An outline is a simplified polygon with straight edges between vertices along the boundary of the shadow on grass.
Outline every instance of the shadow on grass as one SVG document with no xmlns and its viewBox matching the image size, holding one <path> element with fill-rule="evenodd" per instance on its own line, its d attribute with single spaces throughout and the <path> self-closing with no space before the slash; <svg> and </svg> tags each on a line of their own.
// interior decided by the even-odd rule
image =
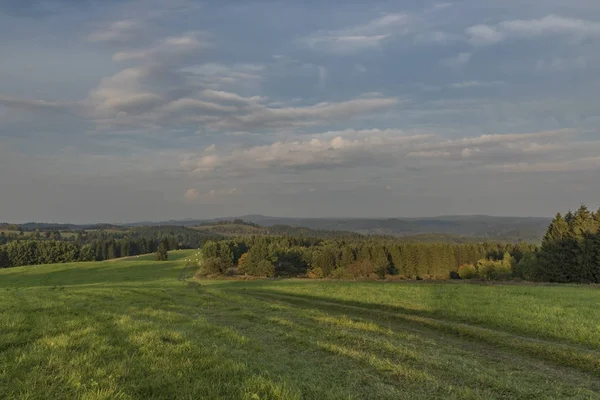
<svg viewBox="0 0 600 400">
<path fill-rule="evenodd" d="M 264 301 L 271 301 L 292 304 L 297 307 L 307 309 L 316 309 L 328 312 L 365 318 L 377 321 L 394 322 L 396 326 L 401 325 L 403 329 L 416 331 L 424 329 L 447 333 L 472 340 L 497 346 L 519 353 L 524 353 L 529 355 L 557 365 L 567 366 L 596 374 L 600 373 L 600 355 L 598 351 L 574 344 L 540 339 L 525 336 L 518 332 L 503 331 L 481 326 L 467 324 L 450 320 L 440 319 L 438 313 L 409 309 L 397 306 L 382 305 L 299 294 L 293 294 L 271 290 L 247 289 L 238 292 Z"/>
<path fill-rule="evenodd" d="M 145 264 L 129 263 L 125 265 L 118 263 L 105 262 L 100 265 L 89 264 L 79 268 L 75 267 L 53 271 L 49 271 L 43 274 L 29 274 L 25 273 L 2 276 L 3 281 L 1 286 L 14 288 L 68 286 L 79 285 L 130 282 L 148 282 L 172 278 L 176 279 L 182 266 L 180 262 L 172 262 L 156 263 L 149 265 Z"/>
</svg>

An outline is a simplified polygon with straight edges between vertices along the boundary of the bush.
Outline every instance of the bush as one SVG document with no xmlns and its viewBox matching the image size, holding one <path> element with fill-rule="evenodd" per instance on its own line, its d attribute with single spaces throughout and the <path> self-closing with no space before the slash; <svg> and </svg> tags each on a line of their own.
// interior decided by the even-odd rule
<svg viewBox="0 0 600 400">
<path fill-rule="evenodd" d="M 462 279 L 473 279 L 477 277 L 478 273 L 477 269 L 474 265 L 470 264 L 464 264 L 459 267 L 458 272 L 458 276 Z"/>
<path fill-rule="evenodd" d="M 496 280 L 505 280 L 510 278 L 512 274 L 512 261 L 510 257 L 508 258 L 506 257 L 502 260 L 498 261 L 487 259 L 483 259 L 478 261 L 477 268 L 478 272 L 481 277 L 487 281 Z"/>
<path fill-rule="evenodd" d="M 307 274 L 307 276 L 311 279 L 319 279 L 324 277 L 324 274 L 322 269 L 318 267 L 312 267 Z"/>
<path fill-rule="evenodd" d="M 221 259 L 214 257 L 204 259 L 201 263 L 198 273 L 196 275 L 197 277 L 218 276 L 222 275 L 227 271 Z"/>
<path fill-rule="evenodd" d="M 496 267 L 495 266 L 497 262 L 489 259 L 480 259 L 477 264 L 477 270 L 480 277 L 487 281 L 494 279 L 494 275 Z"/>
<path fill-rule="evenodd" d="M 496 280 L 509 280 L 511 277 L 513 272 L 512 270 L 512 266 L 509 264 L 502 262 L 496 262 L 494 266 L 494 270 L 492 278 Z"/>
<path fill-rule="evenodd" d="M 331 275 L 330 273 L 330 278 L 335 279 L 346 279 L 348 276 L 346 269 L 342 268 L 343 267 L 339 267 L 332 271 Z"/>
</svg>

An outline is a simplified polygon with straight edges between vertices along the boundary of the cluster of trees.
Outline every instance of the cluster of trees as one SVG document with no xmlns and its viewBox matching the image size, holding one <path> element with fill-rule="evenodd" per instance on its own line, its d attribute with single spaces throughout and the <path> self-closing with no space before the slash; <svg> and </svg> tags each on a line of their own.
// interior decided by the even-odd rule
<svg viewBox="0 0 600 400">
<path fill-rule="evenodd" d="M 557 214 L 548 229 L 543 239 L 540 250 L 528 259 L 528 267 L 533 278 L 545 281 L 556 282 L 600 283 L 600 209 L 596 213 L 592 212 L 583 204 L 575 213 L 569 211 L 566 215 Z"/>
<path fill-rule="evenodd" d="M 95 258 L 91 246 L 80 246 L 76 244 L 60 241 L 43 241 L 27 240 L 25 241 L 16 241 L 0 246 L 0 268 L 40 264 L 59 263 L 83 261 L 91 261 Z"/>
<path fill-rule="evenodd" d="M 153 227 L 134 228 L 124 231 L 92 231 L 80 232 L 67 238 L 50 231 L 47 238 L 45 232 L 39 240 L 35 240 L 35 234 L 0 244 L 0 268 L 40 264 L 85 261 L 101 261 L 115 258 L 152 253 L 156 253 L 161 245 L 161 258 L 166 259 L 166 251 L 173 249 L 200 248 L 206 240 L 220 238 L 220 236 L 208 235 L 183 227 L 162 227 Z"/>
<path fill-rule="evenodd" d="M 506 253 L 517 262 L 528 252 L 532 252 L 535 246 L 524 243 L 513 244 L 495 243 L 443 244 L 409 243 L 396 239 L 330 240 L 311 238 L 289 237 L 260 237 L 256 236 L 217 241 L 209 241 L 203 246 L 204 261 L 201 267 L 200 275 L 232 274 L 236 273 L 255 276 L 307 276 L 315 278 L 333 277 L 338 278 L 361 278 L 395 276 L 408 279 L 446 279 L 457 276 L 458 268 L 464 264 L 476 264 L 480 259 L 503 260 Z"/>
<path fill-rule="evenodd" d="M 499 260 L 488 258 L 481 259 L 475 264 L 464 264 L 459 267 L 458 272 L 458 276 L 462 279 L 469 279 L 480 278 L 487 281 L 496 280 L 507 280 L 514 276 L 523 277 L 518 267 L 525 256 L 517 264 L 509 252 L 504 254 L 503 258 Z"/>
</svg>

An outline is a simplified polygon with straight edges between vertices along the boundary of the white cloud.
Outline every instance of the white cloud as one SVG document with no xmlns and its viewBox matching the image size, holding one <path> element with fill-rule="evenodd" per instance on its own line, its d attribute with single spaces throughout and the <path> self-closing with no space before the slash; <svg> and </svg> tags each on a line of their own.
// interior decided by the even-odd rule
<svg viewBox="0 0 600 400">
<path fill-rule="evenodd" d="M 190 189 L 187 189 L 184 195 L 184 200 L 188 202 L 193 202 L 197 200 L 200 196 L 200 194 L 197 189 L 193 188 L 188 188 Z"/>
<path fill-rule="evenodd" d="M 486 25 L 478 25 L 467 28 L 466 33 L 468 37 L 468 42 L 472 45 L 480 46 L 494 44 L 500 42 L 505 39 L 504 34 L 500 32 L 494 27 Z"/>
<path fill-rule="evenodd" d="M 361 25 L 337 30 L 327 30 L 319 31 L 301 40 L 303 43 L 316 50 L 337 52 L 338 53 L 354 53 L 374 48 L 379 48 L 383 40 L 397 34 L 406 32 L 411 18 L 406 14 L 388 14 Z"/>
<path fill-rule="evenodd" d="M 138 65 L 127 68 L 110 77 L 103 79 L 98 87 L 91 92 L 85 102 L 91 115 L 95 116 L 104 129 L 115 129 L 119 127 L 177 127 L 193 125 L 196 131 L 248 132 L 258 130 L 312 126 L 340 121 L 389 109 L 398 103 L 398 99 L 389 97 L 357 98 L 344 101 L 292 107 L 289 102 L 276 106 L 267 98 L 259 96 L 246 97 L 231 91 L 219 89 L 207 83 L 213 76 L 224 77 L 238 72 L 261 74 L 264 67 L 252 65 L 238 65 L 230 68 L 216 64 L 198 65 L 196 60 L 206 44 L 196 32 L 185 35 L 167 38 L 146 49 L 126 51 L 115 54 L 114 59 L 136 61 Z M 323 87 L 327 78 L 327 69 L 322 66 L 317 68 L 319 83 Z"/>
<path fill-rule="evenodd" d="M 478 148 L 464 148 L 461 152 L 461 157 L 466 158 L 468 158 L 475 154 L 480 152 L 481 150 Z"/>
<path fill-rule="evenodd" d="M 510 20 L 501 22 L 495 25 L 486 25 L 488 24 L 477 25 L 467 28 L 466 33 L 470 44 L 475 45 L 489 45 L 513 38 L 532 38 L 545 36 L 558 35 L 567 36 L 577 40 L 592 36 L 600 36 L 600 22 L 569 18 L 553 15 L 549 15 L 540 19 L 520 20 Z"/>
<path fill-rule="evenodd" d="M 454 89 L 461 89 L 477 87 L 490 87 L 502 85 L 505 83 L 501 81 L 495 81 L 487 82 L 477 81 L 471 80 L 473 81 L 468 81 L 458 82 L 451 84 L 447 87 Z"/>
<path fill-rule="evenodd" d="M 587 67 L 590 60 L 589 56 L 578 56 L 573 58 L 569 57 L 564 58 L 558 57 L 547 61 L 545 60 L 539 60 L 536 64 L 536 69 L 540 70 L 557 71 L 566 71 L 574 69 L 583 69 Z"/>
<path fill-rule="evenodd" d="M 426 158 L 431 158 L 450 157 L 451 153 L 447 151 L 435 150 L 431 150 L 433 151 L 422 151 L 410 152 L 406 155 L 409 157 Z"/>
<path fill-rule="evenodd" d="M 511 164 L 505 164 L 491 167 L 494 169 L 512 173 L 539 172 L 568 172 L 575 171 L 600 170 L 600 157 L 587 157 L 572 160 L 551 162 L 545 162 L 531 163 L 523 162 Z"/>
<path fill-rule="evenodd" d="M 118 52 L 113 55 L 113 60 L 118 61 L 141 60 L 147 62 L 159 62 L 162 64 L 170 64 L 174 62 L 179 62 L 181 57 L 198 54 L 199 51 L 209 47 L 209 43 L 206 39 L 202 38 L 200 32 L 190 32 L 180 36 L 168 37 L 160 41 L 154 45 L 145 49 L 137 50 L 133 50 Z"/>
<path fill-rule="evenodd" d="M 453 68 L 459 68 L 469 63 L 472 57 L 472 53 L 464 52 L 452 57 L 446 58 L 441 60 L 440 63 L 445 66 Z"/>
<path fill-rule="evenodd" d="M 207 124 L 208 128 L 216 130 L 228 129 L 239 130 L 266 128 L 279 128 L 299 126 L 314 126 L 336 121 L 345 120 L 361 115 L 372 113 L 388 109 L 398 104 L 398 98 L 361 98 L 334 103 L 321 103 L 310 106 L 298 107 L 269 108 L 260 104 L 254 104 L 252 108 L 238 114 Z"/>
<path fill-rule="evenodd" d="M 462 35 L 441 31 L 431 31 L 427 32 L 422 32 L 415 35 L 414 40 L 415 44 L 447 44 L 455 42 L 463 39 Z"/>
<path fill-rule="evenodd" d="M 8 96 L 0 95 L 0 107 L 2 107 L 18 109 L 34 111 L 45 111 L 64 112 L 70 109 L 72 109 L 78 106 L 78 104 L 72 102 L 50 101 L 34 99 L 24 99 Z"/>
<path fill-rule="evenodd" d="M 534 157 L 543 153 L 532 148 L 551 150 L 550 144 L 557 151 L 577 132 L 569 130 L 511 134 L 492 134 L 447 140 L 441 137 L 427 134 L 407 135 L 401 131 L 372 129 L 359 131 L 353 130 L 327 132 L 308 138 L 285 141 L 277 141 L 271 144 L 232 149 L 215 153 L 214 148 L 209 153 L 187 154 L 180 159 L 180 165 L 184 170 L 209 175 L 215 173 L 233 176 L 247 174 L 257 170 L 273 172 L 295 172 L 307 170 L 328 170 L 332 168 L 393 167 L 404 166 L 413 167 L 437 166 L 441 168 L 448 168 L 452 165 L 458 165 L 466 159 L 487 165 L 502 163 L 508 160 Z"/>
<path fill-rule="evenodd" d="M 116 21 L 111 23 L 104 29 L 93 32 L 88 36 L 88 40 L 92 42 L 124 42 L 132 39 L 143 30 L 144 26 L 142 22 L 130 19 Z"/>
</svg>

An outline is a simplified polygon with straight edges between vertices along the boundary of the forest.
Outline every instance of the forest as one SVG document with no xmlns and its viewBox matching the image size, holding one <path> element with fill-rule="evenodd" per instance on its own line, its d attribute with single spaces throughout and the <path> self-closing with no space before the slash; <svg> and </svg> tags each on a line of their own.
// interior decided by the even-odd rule
<svg viewBox="0 0 600 400">
<path fill-rule="evenodd" d="M 167 250 L 188 249 L 196 249 L 201 247 L 206 240 L 219 238 L 221 236 L 206 233 L 182 227 L 159 226 L 161 227 L 139 227 L 128 229 L 93 230 L 72 232 L 69 236 L 58 231 L 47 231 L 43 233 L 37 231 L 21 235 L 16 233 L 0 235 L 4 244 L 0 246 L 0 268 L 42 264 L 85 261 L 101 261 L 156 252 L 161 242 Z"/>
<path fill-rule="evenodd" d="M 222 275 L 236 276 L 329 278 L 346 279 L 469 279 L 498 280 L 519 279 L 523 280 L 568 283 L 600 283 L 600 210 L 594 214 L 583 204 L 575 213 L 569 211 L 564 217 L 559 213 L 549 226 L 540 246 L 520 242 L 515 244 L 492 242 L 458 244 L 438 243 L 413 243 L 391 238 L 366 238 L 362 240 L 315 240 L 284 237 L 245 237 L 206 243 L 203 248 L 204 259 L 198 275 L 212 277 Z"/>
<path fill-rule="evenodd" d="M 326 231 L 277 226 L 266 229 L 258 225 L 237 220 L 202 225 L 192 228 L 177 226 L 160 226 L 76 231 L 68 235 L 55 231 L 1 234 L 0 239 L 0 264 L 2 268 L 28 265 L 84 261 L 99 261 L 156 252 L 162 243 L 162 250 L 202 248 L 203 258 L 198 275 L 202 277 L 228 276 L 237 277 L 295 277 L 345 279 L 405 279 L 428 280 L 461 279 L 503 280 L 514 279 L 549 282 L 600 283 L 600 210 L 594 214 L 584 204 L 576 211 L 556 215 L 539 245 L 522 242 L 511 243 L 484 241 L 460 243 L 419 241 L 387 236 L 367 236 L 349 232 Z M 246 235 L 230 236 L 241 231 Z"/>
<path fill-rule="evenodd" d="M 356 279 L 440 279 L 460 278 L 460 266 L 476 264 L 483 259 L 493 262 L 501 262 L 510 260 L 511 265 L 518 265 L 525 255 L 535 251 L 535 246 L 525 243 L 512 244 L 491 242 L 460 244 L 436 243 L 413 243 L 395 239 L 333 240 L 287 237 L 259 237 L 255 236 L 216 241 L 208 241 L 202 248 L 204 259 L 200 267 L 200 276 L 237 275 L 272 277 L 294 277 Z"/>
</svg>

